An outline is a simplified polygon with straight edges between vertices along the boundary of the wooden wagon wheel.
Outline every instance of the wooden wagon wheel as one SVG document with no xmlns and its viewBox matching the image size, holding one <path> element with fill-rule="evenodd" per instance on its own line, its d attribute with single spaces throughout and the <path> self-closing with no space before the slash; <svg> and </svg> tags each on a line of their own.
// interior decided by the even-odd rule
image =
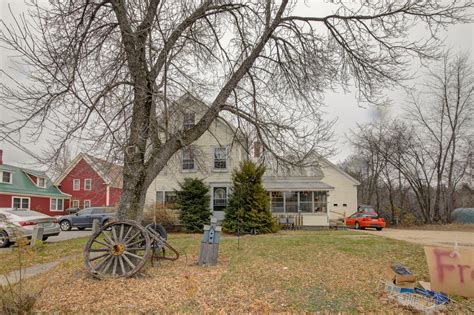
<svg viewBox="0 0 474 315">
<path fill-rule="evenodd" d="M 84 252 L 84 260 L 86 269 L 95 277 L 99 278 L 112 277 L 130 277 L 137 273 L 144 265 L 147 261 L 151 253 L 151 242 L 147 231 L 135 221 L 127 220 L 108 223 L 101 229 L 93 234 L 87 243 Z"/>
</svg>

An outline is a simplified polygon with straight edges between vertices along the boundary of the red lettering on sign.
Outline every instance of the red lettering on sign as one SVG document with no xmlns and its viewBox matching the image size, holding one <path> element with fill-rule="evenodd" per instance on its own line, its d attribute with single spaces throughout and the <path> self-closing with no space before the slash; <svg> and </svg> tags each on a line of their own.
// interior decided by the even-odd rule
<svg viewBox="0 0 474 315">
<path fill-rule="evenodd" d="M 457 266 L 459 269 L 460 282 L 463 283 L 464 283 L 464 269 L 466 268 L 470 268 L 470 266 L 468 265 L 460 265 L 458 264 Z"/>
<path fill-rule="evenodd" d="M 453 271 L 456 267 L 452 264 L 443 264 L 442 261 L 442 257 L 449 257 L 451 252 L 447 251 L 444 251 L 436 249 L 435 248 L 434 252 L 436 259 L 436 269 L 438 278 L 441 283 L 444 279 L 444 269 L 446 269 L 450 271 Z"/>
</svg>

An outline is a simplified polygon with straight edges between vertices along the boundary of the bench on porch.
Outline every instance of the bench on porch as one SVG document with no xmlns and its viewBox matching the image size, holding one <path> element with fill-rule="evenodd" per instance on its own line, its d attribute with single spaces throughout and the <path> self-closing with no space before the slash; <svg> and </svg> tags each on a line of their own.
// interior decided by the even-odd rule
<svg viewBox="0 0 474 315">
<path fill-rule="evenodd" d="M 273 216 L 277 219 L 276 220 L 280 226 L 281 229 L 287 229 L 294 230 L 301 229 L 303 225 L 303 216 L 300 214 L 277 214 Z"/>
</svg>

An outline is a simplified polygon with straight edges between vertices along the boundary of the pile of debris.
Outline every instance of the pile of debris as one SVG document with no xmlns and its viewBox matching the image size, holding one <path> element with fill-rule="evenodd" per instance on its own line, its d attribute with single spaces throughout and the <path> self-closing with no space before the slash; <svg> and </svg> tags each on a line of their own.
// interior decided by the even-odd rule
<svg viewBox="0 0 474 315">
<path fill-rule="evenodd" d="M 415 311 L 429 313 L 441 311 L 450 300 L 445 294 L 430 290 L 429 283 L 421 281 L 419 283 L 421 287 L 416 287 L 417 281 L 416 276 L 406 267 L 400 264 L 394 264 L 388 268 L 384 291 L 388 294 L 389 299 L 396 302 L 402 306 Z"/>
</svg>

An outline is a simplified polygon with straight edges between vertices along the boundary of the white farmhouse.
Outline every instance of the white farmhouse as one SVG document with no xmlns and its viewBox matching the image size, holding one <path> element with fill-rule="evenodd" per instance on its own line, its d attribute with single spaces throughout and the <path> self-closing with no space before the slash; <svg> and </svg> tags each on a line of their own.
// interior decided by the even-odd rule
<svg viewBox="0 0 474 315">
<path fill-rule="evenodd" d="M 325 159 L 321 159 L 318 167 L 309 167 L 283 171 L 268 165 L 264 179 L 264 186 L 270 195 L 272 212 L 276 215 L 298 215 L 303 218 L 302 223 L 304 227 L 314 227 L 329 226 L 329 220 L 352 214 L 357 208 L 357 187 L 360 183 L 336 166 Z M 223 219 L 232 181 L 231 176 L 232 170 L 238 167 L 240 162 L 249 156 L 241 141 L 237 141 L 235 129 L 223 120 L 217 119 L 205 133 L 191 146 L 178 152 L 168 163 L 149 188 L 147 194 L 147 204 L 162 203 L 172 204 L 176 197 L 174 190 L 179 189 L 179 183 L 187 177 L 201 178 L 209 185 L 211 198 L 210 208 L 217 219 Z M 176 128 L 188 128 L 198 121 L 207 105 L 188 94 L 178 99 L 177 104 L 186 104 L 186 106 L 176 106 L 169 115 Z M 260 151 L 257 145 L 253 150 L 258 156 Z"/>
</svg>

